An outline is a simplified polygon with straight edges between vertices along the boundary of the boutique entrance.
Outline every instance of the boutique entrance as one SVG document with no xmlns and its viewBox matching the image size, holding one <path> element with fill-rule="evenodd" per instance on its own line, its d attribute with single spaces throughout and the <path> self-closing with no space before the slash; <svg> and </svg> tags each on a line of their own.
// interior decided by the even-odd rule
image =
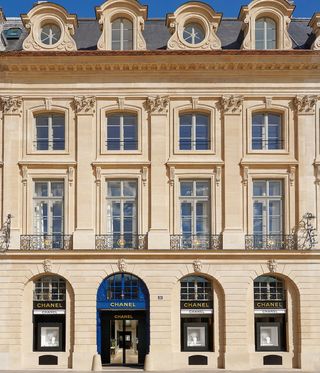
<svg viewBox="0 0 320 373">
<path fill-rule="evenodd" d="M 109 277 L 103 281 L 99 288 L 97 296 L 97 345 L 103 365 L 143 365 L 147 353 L 149 348 L 149 295 L 146 287 L 142 280 L 130 274 L 122 273 Z"/>
</svg>

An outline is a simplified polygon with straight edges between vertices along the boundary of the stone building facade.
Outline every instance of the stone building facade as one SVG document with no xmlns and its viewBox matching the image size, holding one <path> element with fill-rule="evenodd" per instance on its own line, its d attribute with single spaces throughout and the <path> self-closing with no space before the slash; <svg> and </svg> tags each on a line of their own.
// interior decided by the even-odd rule
<svg viewBox="0 0 320 373">
<path fill-rule="evenodd" d="M 100 370 L 113 364 L 144 366 L 145 370 L 237 369 L 281 368 L 320 371 L 320 244 L 316 242 L 319 235 L 320 196 L 320 13 L 314 14 L 309 20 L 293 18 L 294 5 L 284 0 L 254 0 L 240 10 L 238 19 L 228 19 L 202 2 L 187 2 L 163 20 L 148 19 L 147 8 L 134 0 L 108 0 L 96 9 L 96 19 L 79 19 L 60 6 L 49 2 L 40 2 L 20 18 L 8 18 L 0 11 L 0 179 L 2 231 L 0 261 L 0 369 L 70 368 L 80 370 Z"/>
</svg>

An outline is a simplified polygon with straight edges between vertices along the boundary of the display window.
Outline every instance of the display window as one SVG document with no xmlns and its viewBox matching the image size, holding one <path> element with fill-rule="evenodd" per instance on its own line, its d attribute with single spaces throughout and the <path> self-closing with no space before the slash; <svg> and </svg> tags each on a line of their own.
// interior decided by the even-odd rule
<svg viewBox="0 0 320 373">
<path fill-rule="evenodd" d="M 38 331 L 37 346 L 38 351 L 64 351 L 63 340 L 63 323 L 53 322 L 41 322 L 43 323 L 38 323 L 37 327 Z"/>
</svg>

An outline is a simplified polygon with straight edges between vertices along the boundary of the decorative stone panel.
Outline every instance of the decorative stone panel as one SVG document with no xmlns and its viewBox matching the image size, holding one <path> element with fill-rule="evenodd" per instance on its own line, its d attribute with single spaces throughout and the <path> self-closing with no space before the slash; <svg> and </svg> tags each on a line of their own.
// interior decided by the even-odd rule
<svg viewBox="0 0 320 373">
<path fill-rule="evenodd" d="M 133 50 L 146 50 L 146 43 L 142 33 L 144 29 L 144 24 L 147 17 L 147 6 L 140 5 L 138 1 L 134 0 L 108 0 L 103 4 L 96 8 L 96 15 L 99 22 L 102 33 L 97 46 L 99 50 L 112 50 L 112 22 L 118 18 L 125 18 L 131 21 L 133 25 Z"/>
<path fill-rule="evenodd" d="M 222 17 L 222 13 L 217 13 L 208 5 L 202 2 L 187 2 L 181 6 L 173 13 L 167 15 L 166 24 L 172 35 L 168 42 L 167 47 L 169 49 L 179 50 L 186 49 L 191 49 L 210 50 L 221 49 L 221 42 L 216 33 Z M 185 40 L 183 35 L 186 25 L 193 23 L 199 25 L 202 29 L 204 33 L 204 37 L 201 42 L 193 44 Z"/>
<path fill-rule="evenodd" d="M 24 26 L 29 32 L 29 34 L 23 43 L 23 49 L 29 51 L 43 50 L 58 51 L 74 51 L 78 49 L 72 36 L 75 34 L 75 30 L 77 26 L 77 19 L 76 15 L 70 15 L 62 6 L 48 2 L 41 3 L 33 7 L 28 14 L 24 14 L 21 16 Z M 60 33 L 60 37 L 56 35 L 56 39 L 52 39 L 52 43 L 47 44 L 41 40 L 41 34 L 45 25 L 54 25 Z"/>
<path fill-rule="evenodd" d="M 255 26 L 256 20 L 262 17 L 267 17 L 273 19 L 277 25 L 277 49 L 282 50 L 292 49 L 292 41 L 288 31 L 289 25 L 291 21 L 291 17 L 295 8 L 296 7 L 285 0 L 253 0 L 250 4 L 241 8 L 239 19 L 243 22 L 244 41 L 243 39 L 242 49 L 255 49 Z"/>
</svg>

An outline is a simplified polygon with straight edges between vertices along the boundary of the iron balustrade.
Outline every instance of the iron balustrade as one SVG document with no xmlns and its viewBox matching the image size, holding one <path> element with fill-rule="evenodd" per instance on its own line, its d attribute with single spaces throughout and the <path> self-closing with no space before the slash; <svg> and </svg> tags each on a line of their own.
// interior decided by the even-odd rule
<svg viewBox="0 0 320 373">
<path fill-rule="evenodd" d="M 35 140 L 34 143 L 34 149 L 39 151 L 44 150 L 42 151 L 57 150 L 65 150 L 65 140 L 47 140 L 43 139 L 45 140 Z"/>
<path fill-rule="evenodd" d="M 73 245 L 72 239 L 72 235 L 67 235 L 56 234 L 52 235 L 20 235 L 20 249 L 23 250 L 71 250 Z"/>
<path fill-rule="evenodd" d="M 210 148 L 210 144 L 211 144 L 210 140 L 205 140 L 207 139 L 201 140 L 192 140 L 184 139 L 179 141 L 179 149 L 182 150 L 209 150 Z"/>
<path fill-rule="evenodd" d="M 252 149 L 255 150 L 282 150 L 284 141 L 280 139 L 268 140 L 257 139 L 253 139 L 252 142 Z"/>
<path fill-rule="evenodd" d="M 108 150 L 138 150 L 138 141 L 136 140 L 124 140 L 122 141 L 118 140 L 114 139 L 116 140 L 107 140 L 105 143 L 107 151 Z"/>
<path fill-rule="evenodd" d="M 173 250 L 218 250 L 222 249 L 222 235 L 202 235 L 170 235 L 170 249 Z"/>
<path fill-rule="evenodd" d="M 270 235 L 245 235 L 245 246 L 246 250 L 297 250 L 297 239 L 296 235 L 292 234 L 286 235 Z"/>
<path fill-rule="evenodd" d="M 104 234 L 102 235 L 96 235 L 95 244 L 96 250 L 122 250 L 120 249 L 129 250 L 144 250 L 146 247 L 146 235 L 126 234 Z"/>
</svg>

